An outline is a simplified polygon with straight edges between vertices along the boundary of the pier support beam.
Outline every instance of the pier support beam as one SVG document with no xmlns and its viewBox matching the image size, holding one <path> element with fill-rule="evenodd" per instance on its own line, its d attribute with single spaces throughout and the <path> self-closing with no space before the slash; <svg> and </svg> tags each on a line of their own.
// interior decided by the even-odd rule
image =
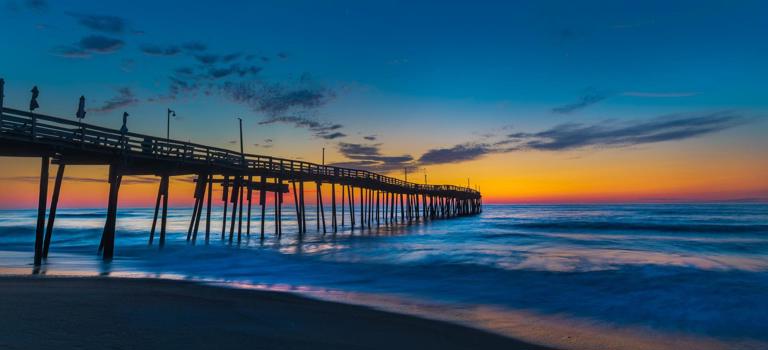
<svg viewBox="0 0 768 350">
<path fill-rule="evenodd" d="M 317 202 L 318 210 L 320 214 L 320 216 L 318 219 L 322 221 L 322 226 L 323 232 L 325 235 L 326 231 L 326 226 L 324 212 L 324 207 L 322 195 L 322 189 L 321 184 L 320 182 L 316 182 L 317 196 Z"/>
<path fill-rule="evenodd" d="M 331 183 L 331 187 L 332 215 L 332 228 L 334 233 L 338 232 L 337 231 L 337 224 L 336 203 L 336 196 L 335 183 Z"/>
<path fill-rule="evenodd" d="M 60 192 L 61 187 L 65 168 L 65 164 L 59 164 L 58 166 L 57 173 L 54 185 L 54 189 L 51 201 L 51 204 L 48 216 L 48 220 L 46 228 L 46 232 L 44 242 L 43 250 L 42 254 L 44 259 L 48 257 L 48 254 L 52 236 L 54 224 Z"/>
<path fill-rule="evenodd" d="M 229 198 L 229 176 L 224 176 L 222 184 L 222 199 L 224 207 L 223 206 L 222 224 L 221 235 L 221 239 L 224 241 L 225 237 L 227 218 L 227 210 Z"/>
<path fill-rule="evenodd" d="M 110 166 L 109 177 L 110 188 L 107 215 L 107 217 L 102 237 L 103 247 L 103 254 L 102 256 L 105 261 L 111 260 L 114 255 L 114 247 L 116 223 L 117 207 L 118 195 L 122 177 L 119 165 L 114 164 Z"/>
<path fill-rule="evenodd" d="M 207 196 L 206 220 L 205 243 L 209 242 L 210 235 L 211 219 L 212 196 L 213 180 L 213 175 L 208 175 Z"/>
<path fill-rule="evenodd" d="M 160 188 L 162 195 L 162 208 L 161 221 L 160 236 L 159 243 L 160 247 L 164 246 L 166 238 L 167 220 L 168 203 L 169 183 L 169 176 L 164 174 L 161 178 L 161 183 Z"/>
<path fill-rule="evenodd" d="M 41 160 L 41 164 L 39 188 L 38 209 L 35 241 L 34 250 L 34 265 L 38 266 L 42 264 L 45 220 L 47 201 L 48 182 L 49 172 L 49 166 L 50 160 L 48 156 L 44 156 Z"/>
</svg>

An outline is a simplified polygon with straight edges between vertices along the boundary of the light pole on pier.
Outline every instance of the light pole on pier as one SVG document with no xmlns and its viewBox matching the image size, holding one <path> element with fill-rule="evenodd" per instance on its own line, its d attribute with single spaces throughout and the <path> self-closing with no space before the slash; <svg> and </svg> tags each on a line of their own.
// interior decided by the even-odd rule
<svg viewBox="0 0 768 350">
<path fill-rule="evenodd" d="M 167 108 L 167 141 L 170 141 L 170 121 L 171 117 L 176 117 L 176 113 L 175 111 L 170 109 L 171 108 Z"/>
<path fill-rule="evenodd" d="M 240 118 L 238 117 L 239 124 L 239 128 L 240 144 L 241 156 L 244 157 L 244 148 L 243 139 L 242 122 L 242 118 Z"/>
<path fill-rule="evenodd" d="M 322 163 L 320 164 L 324 165 L 325 163 L 325 147 L 323 147 L 322 150 Z"/>
</svg>

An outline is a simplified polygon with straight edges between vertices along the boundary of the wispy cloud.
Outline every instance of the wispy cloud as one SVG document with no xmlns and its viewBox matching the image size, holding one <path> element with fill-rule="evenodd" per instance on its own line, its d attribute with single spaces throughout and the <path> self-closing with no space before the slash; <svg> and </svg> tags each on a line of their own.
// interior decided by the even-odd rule
<svg viewBox="0 0 768 350">
<path fill-rule="evenodd" d="M 375 141 L 377 139 L 377 135 L 367 135 L 369 136 L 364 136 L 363 139 L 370 141 Z"/>
<path fill-rule="evenodd" d="M 59 47 L 54 49 L 53 53 L 59 56 L 73 58 L 86 58 L 90 57 L 94 54 L 107 54 L 115 52 L 119 50 L 124 46 L 123 40 L 97 35 L 83 37 L 78 43 L 72 45 Z"/>
<path fill-rule="evenodd" d="M 306 117 L 296 116 L 275 116 L 264 120 L 258 123 L 261 125 L 280 123 L 292 125 L 299 128 L 305 128 L 313 132 L 314 135 L 321 138 L 332 139 L 343 137 L 346 135 L 336 130 L 343 128 L 343 125 L 313 120 Z"/>
<path fill-rule="evenodd" d="M 178 46 L 172 45 L 165 46 L 149 44 L 144 44 L 140 46 L 140 50 L 145 54 L 153 56 L 173 56 L 179 54 L 182 50 Z"/>
<path fill-rule="evenodd" d="M 363 144 L 339 142 L 338 149 L 341 154 L 350 160 L 348 161 L 334 163 L 331 165 L 380 172 L 390 172 L 413 166 L 413 157 L 409 155 L 393 156 L 382 155 L 380 150 L 381 144 Z"/>
<path fill-rule="evenodd" d="M 423 154 L 418 160 L 421 165 L 427 165 L 457 163 L 478 159 L 487 154 L 495 151 L 490 145 L 482 144 L 467 143 L 445 148 L 432 149 Z"/>
<path fill-rule="evenodd" d="M 552 112 L 562 114 L 568 114 L 579 111 L 585 108 L 595 104 L 604 100 L 609 96 L 606 94 L 600 93 L 590 88 L 585 94 L 581 96 L 577 102 L 572 103 L 552 108 Z"/>
<path fill-rule="evenodd" d="M 556 151 L 590 147 L 600 148 L 607 147 L 621 147 L 661 142 L 682 140 L 719 132 L 745 123 L 749 120 L 738 113 L 725 111 L 700 114 L 679 114 L 669 115 L 642 121 L 604 123 L 594 124 L 572 123 L 562 124 L 547 130 L 535 133 L 516 133 L 507 135 L 514 145 L 510 150 L 528 149 Z"/>
<path fill-rule="evenodd" d="M 79 24 L 91 30 L 101 32 L 113 34 L 120 34 L 124 32 L 126 28 L 125 20 L 117 16 L 103 15 L 93 15 L 70 13 L 69 15 L 75 18 Z"/>
<path fill-rule="evenodd" d="M 698 92 L 654 92 L 632 91 L 628 91 L 620 94 L 623 96 L 641 97 L 658 98 L 665 98 L 684 97 L 688 97 L 695 96 L 699 94 Z"/>
<path fill-rule="evenodd" d="M 6 2 L 6 6 L 8 10 L 15 12 L 21 11 L 26 9 L 39 12 L 42 12 L 47 10 L 49 6 L 47 0 L 24 0 L 20 1 L 10 0 Z"/>
<path fill-rule="evenodd" d="M 183 49 L 191 52 L 195 52 L 206 51 L 208 46 L 203 43 L 199 42 L 187 42 L 182 45 Z"/>
<path fill-rule="evenodd" d="M 418 163 L 423 165 L 457 163 L 474 160 L 488 154 L 535 150 L 542 151 L 564 151 L 593 148 L 595 149 L 629 147 L 638 145 L 685 140 L 716 133 L 750 122 L 753 119 L 732 111 L 722 111 L 718 112 L 676 114 L 638 121 L 609 121 L 592 124 L 580 123 L 565 123 L 540 132 L 522 132 L 509 134 L 502 140 L 492 143 L 467 143 L 444 148 L 433 149 L 426 152 L 419 158 Z"/>
<path fill-rule="evenodd" d="M 103 106 L 93 109 L 88 110 L 97 113 L 107 113 L 113 111 L 117 109 L 124 108 L 135 104 L 139 102 L 139 101 L 135 96 L 130 88 L 126 87 L 121 87 L 123 88 L 118 89 L 118 95 L 104 102 Z"/>
</svg>

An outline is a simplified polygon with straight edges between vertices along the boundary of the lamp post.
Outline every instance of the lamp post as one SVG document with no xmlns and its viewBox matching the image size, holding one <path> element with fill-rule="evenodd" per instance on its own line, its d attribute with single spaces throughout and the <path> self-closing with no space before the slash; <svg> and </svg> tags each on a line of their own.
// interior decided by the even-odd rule
<svg viewBox="0 0 768 350">
<path fill-rule="evenodd" d="M 173 117 L 171 116 L 176 117 L 176 113 L 175 111 L 168 108 L 167 111 L 167 141 L 170 141 L 170 118 Z"/>
<path fill-rule="evenodd" d="M 323 147 L 322 150 L 322 163 L 320 164 L 324 165 L 325 163 L 325 147 Z"/>
<path fill-rule="evenodd" d="M 239 118 L 238 116 L 239 126 L 240 146 L 241 156 L 243 160 L 245 159 L 244 154 L 243 134 L 242 125 L 242 118 Z"/>
</svg>

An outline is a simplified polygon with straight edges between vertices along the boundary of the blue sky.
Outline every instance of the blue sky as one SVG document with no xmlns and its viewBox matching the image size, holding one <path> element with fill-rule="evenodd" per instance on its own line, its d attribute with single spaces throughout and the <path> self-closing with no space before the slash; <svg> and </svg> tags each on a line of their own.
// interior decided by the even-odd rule
<svg viewBox="0 0 768 350">
<path fill-rule="evenodd" d="M 768 109 L 768 3 L 760 1 L 480 1 L 468 2 L 414 1 L 135 1 L 129 2 L 95 1 L 2 0 L 0 20 L 5 55 L 0 56 L 0 74 L 6 81 L 6 106 L 25 106 L 32 85 L 41 87 L 41 113 L 70 116 L 81 93 L 87 97 L 90 123 L 118 127 L 123 110 L 131 112 L 130 130 L 163 136 L 165 107 L 177 109 L 180 119 L 174 121 L 173 134 L 179 138 L 227 147 L 236 134 L 236 115 L 246 118 L 247 151 L 310 159 L 319 147 L 328 148 L 334 161 L 351 165 L 389 170 L 403 166 L 423 167 L 418 158 L 432 150 L 453 150 L 443 161 L 450 164 L 515 152 L 497 145 L 508 141 L 505 133 L 536 133 L 570 123 L 598 125 L 606 120 L 640 123 L 659 117 L 724 112 L 750 119 L 751 128 L 732 122 L 661 141 L 673 146 L 690 138 L 708 137 L 717 140 L 722 131 L 745 148 L 763 145 L 758 139 L 766 130 L 763 116 Z M 602 140 L 578 149 L 635 147 Z M 365 155 L 346 153 L 342 143 L 373 147 Z M 376 157 L 410 155 L 406 163 Z M 171 87 L 189 83 L 197 86 L 172 93 Z M 217 62 L 205 64 L 205 56 Z"/>
</svg>

